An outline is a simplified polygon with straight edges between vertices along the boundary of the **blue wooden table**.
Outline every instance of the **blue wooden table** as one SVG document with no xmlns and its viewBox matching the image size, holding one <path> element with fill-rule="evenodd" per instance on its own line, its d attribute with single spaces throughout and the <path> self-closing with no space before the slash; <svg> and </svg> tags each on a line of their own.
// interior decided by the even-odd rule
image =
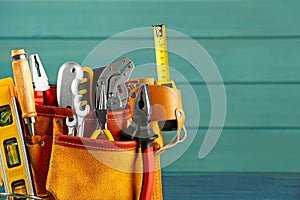
<svg viewBox="0 0 300 200">
<path fill-rule="evenodd" d="M 300 197 L 299 191 L 300 187 L 300 174 L 288 174 L 256 173 L 215 173 L 213 174 L 201 174 L 179 175 L 167 175 L 163 176 L 163 191 L 165 200 L 181 200 L 185 199 L 194 200 L 298 200 Z"/>
</svg>

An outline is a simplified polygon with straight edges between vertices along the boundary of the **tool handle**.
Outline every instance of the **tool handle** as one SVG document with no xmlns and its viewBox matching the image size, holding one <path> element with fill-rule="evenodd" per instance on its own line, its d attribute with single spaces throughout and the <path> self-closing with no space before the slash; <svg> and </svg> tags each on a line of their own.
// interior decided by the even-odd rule
<svg viewBox="0 0 300 200">
<path fill-rule="evenodd" d="M 109 141 L 114 141 L 114 139 L 111 133 L 108 129 L 104 129 L 106 130 L 103 130 L 103 132 L 106 136 Z"/>
<path fill-rule="evenodd" d="M 154 172 L 155 168 L 154 163 L 154 159 L 153 146 L 151 146 L 145 149 L 144 149 L 142 145 L 143 166 L 143 180 L 141 192 L 140 196 L 140 200 L 151 200 L 152 198 L 153 189 L 154 179 Z"/>
<path fill-rule="evenodd" d="M 16 86 L 17 96 L 22 112 L 22 118 L 27 118 L 36 117 L 37 115 L 35 107 L 34 95 L 32 81 L 29 65 L 26 56 L 24 49 L 16 49 L 18 50 L 13 50 L 11 51 L 12 63 L 12 67 Z"/>
<path fill-rule="evenodd" d="M 91 136 L 90 139 L 98 139 L 96 138 L 102 134 L 102 133 L 105 134 L 105 135 L 109 141 L 115 141 L 111 133 L 108 129 L 103 130 L 99 129 L 96 129 Z"/>
</svg>

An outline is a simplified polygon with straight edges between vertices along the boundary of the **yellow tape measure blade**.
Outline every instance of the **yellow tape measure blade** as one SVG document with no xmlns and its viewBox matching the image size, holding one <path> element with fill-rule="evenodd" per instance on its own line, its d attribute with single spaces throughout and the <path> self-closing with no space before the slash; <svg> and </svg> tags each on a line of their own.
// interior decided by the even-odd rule
<svg viewBox="0 0 300 200">
<path fill-rule="evenodd" d="M 162 25 L 153 25 L 154 42 L 155 46 L 155 50 L 156 60 L 158 83 L 159 85 L 163 85 L 169 87 L 176 88 L 175 82 L 170 79 L 169 65 L 168 58 L 167 42 L 166 35 L 166 28 L 164 24 L 160 24 Z"/>
</svg>

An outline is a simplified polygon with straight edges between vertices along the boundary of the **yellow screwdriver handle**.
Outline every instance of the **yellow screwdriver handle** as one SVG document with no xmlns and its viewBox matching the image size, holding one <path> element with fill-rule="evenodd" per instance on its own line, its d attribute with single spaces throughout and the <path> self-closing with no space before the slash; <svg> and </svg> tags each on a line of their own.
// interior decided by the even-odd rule
<svg viewBox="0 0 300 200">
<path fill-rule="evenodd" d="M 29 66 L 24 49 L 18 49 L 16 50 L 12 50 L 11 53 L 12 62 L 12 66 L 17 93 L 17 97 L 21 107 L 22 113 L 22 118 L 25 118 L 36 117 L 37 115 L 35 107 L 34 94 L 32 82 L 32 79 Z"/>
</svg>

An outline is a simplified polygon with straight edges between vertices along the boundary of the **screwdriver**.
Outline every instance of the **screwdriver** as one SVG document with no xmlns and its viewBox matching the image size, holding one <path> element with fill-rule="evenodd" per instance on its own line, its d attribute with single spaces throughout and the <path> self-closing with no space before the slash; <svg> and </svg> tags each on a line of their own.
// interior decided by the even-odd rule
<svg viewBox="0 0 300 200">
<path fill-rule="evenodd" d="M 34 127 L 35 119 L 37 115 L 35 107 L 34 94 L 31 75 L 29 65 L 27 58 L 27 54 L 26 54 L 24 49 L 16 49 L 11 51 L 12 66 L 17 93 L 17 97 L 21 108 L 22 114 L 22 119 L 23 117 L 25 123 L 28 127 L 28 131 L 31 136 L 35 135 L 34 131 Z"/>
</svg>

